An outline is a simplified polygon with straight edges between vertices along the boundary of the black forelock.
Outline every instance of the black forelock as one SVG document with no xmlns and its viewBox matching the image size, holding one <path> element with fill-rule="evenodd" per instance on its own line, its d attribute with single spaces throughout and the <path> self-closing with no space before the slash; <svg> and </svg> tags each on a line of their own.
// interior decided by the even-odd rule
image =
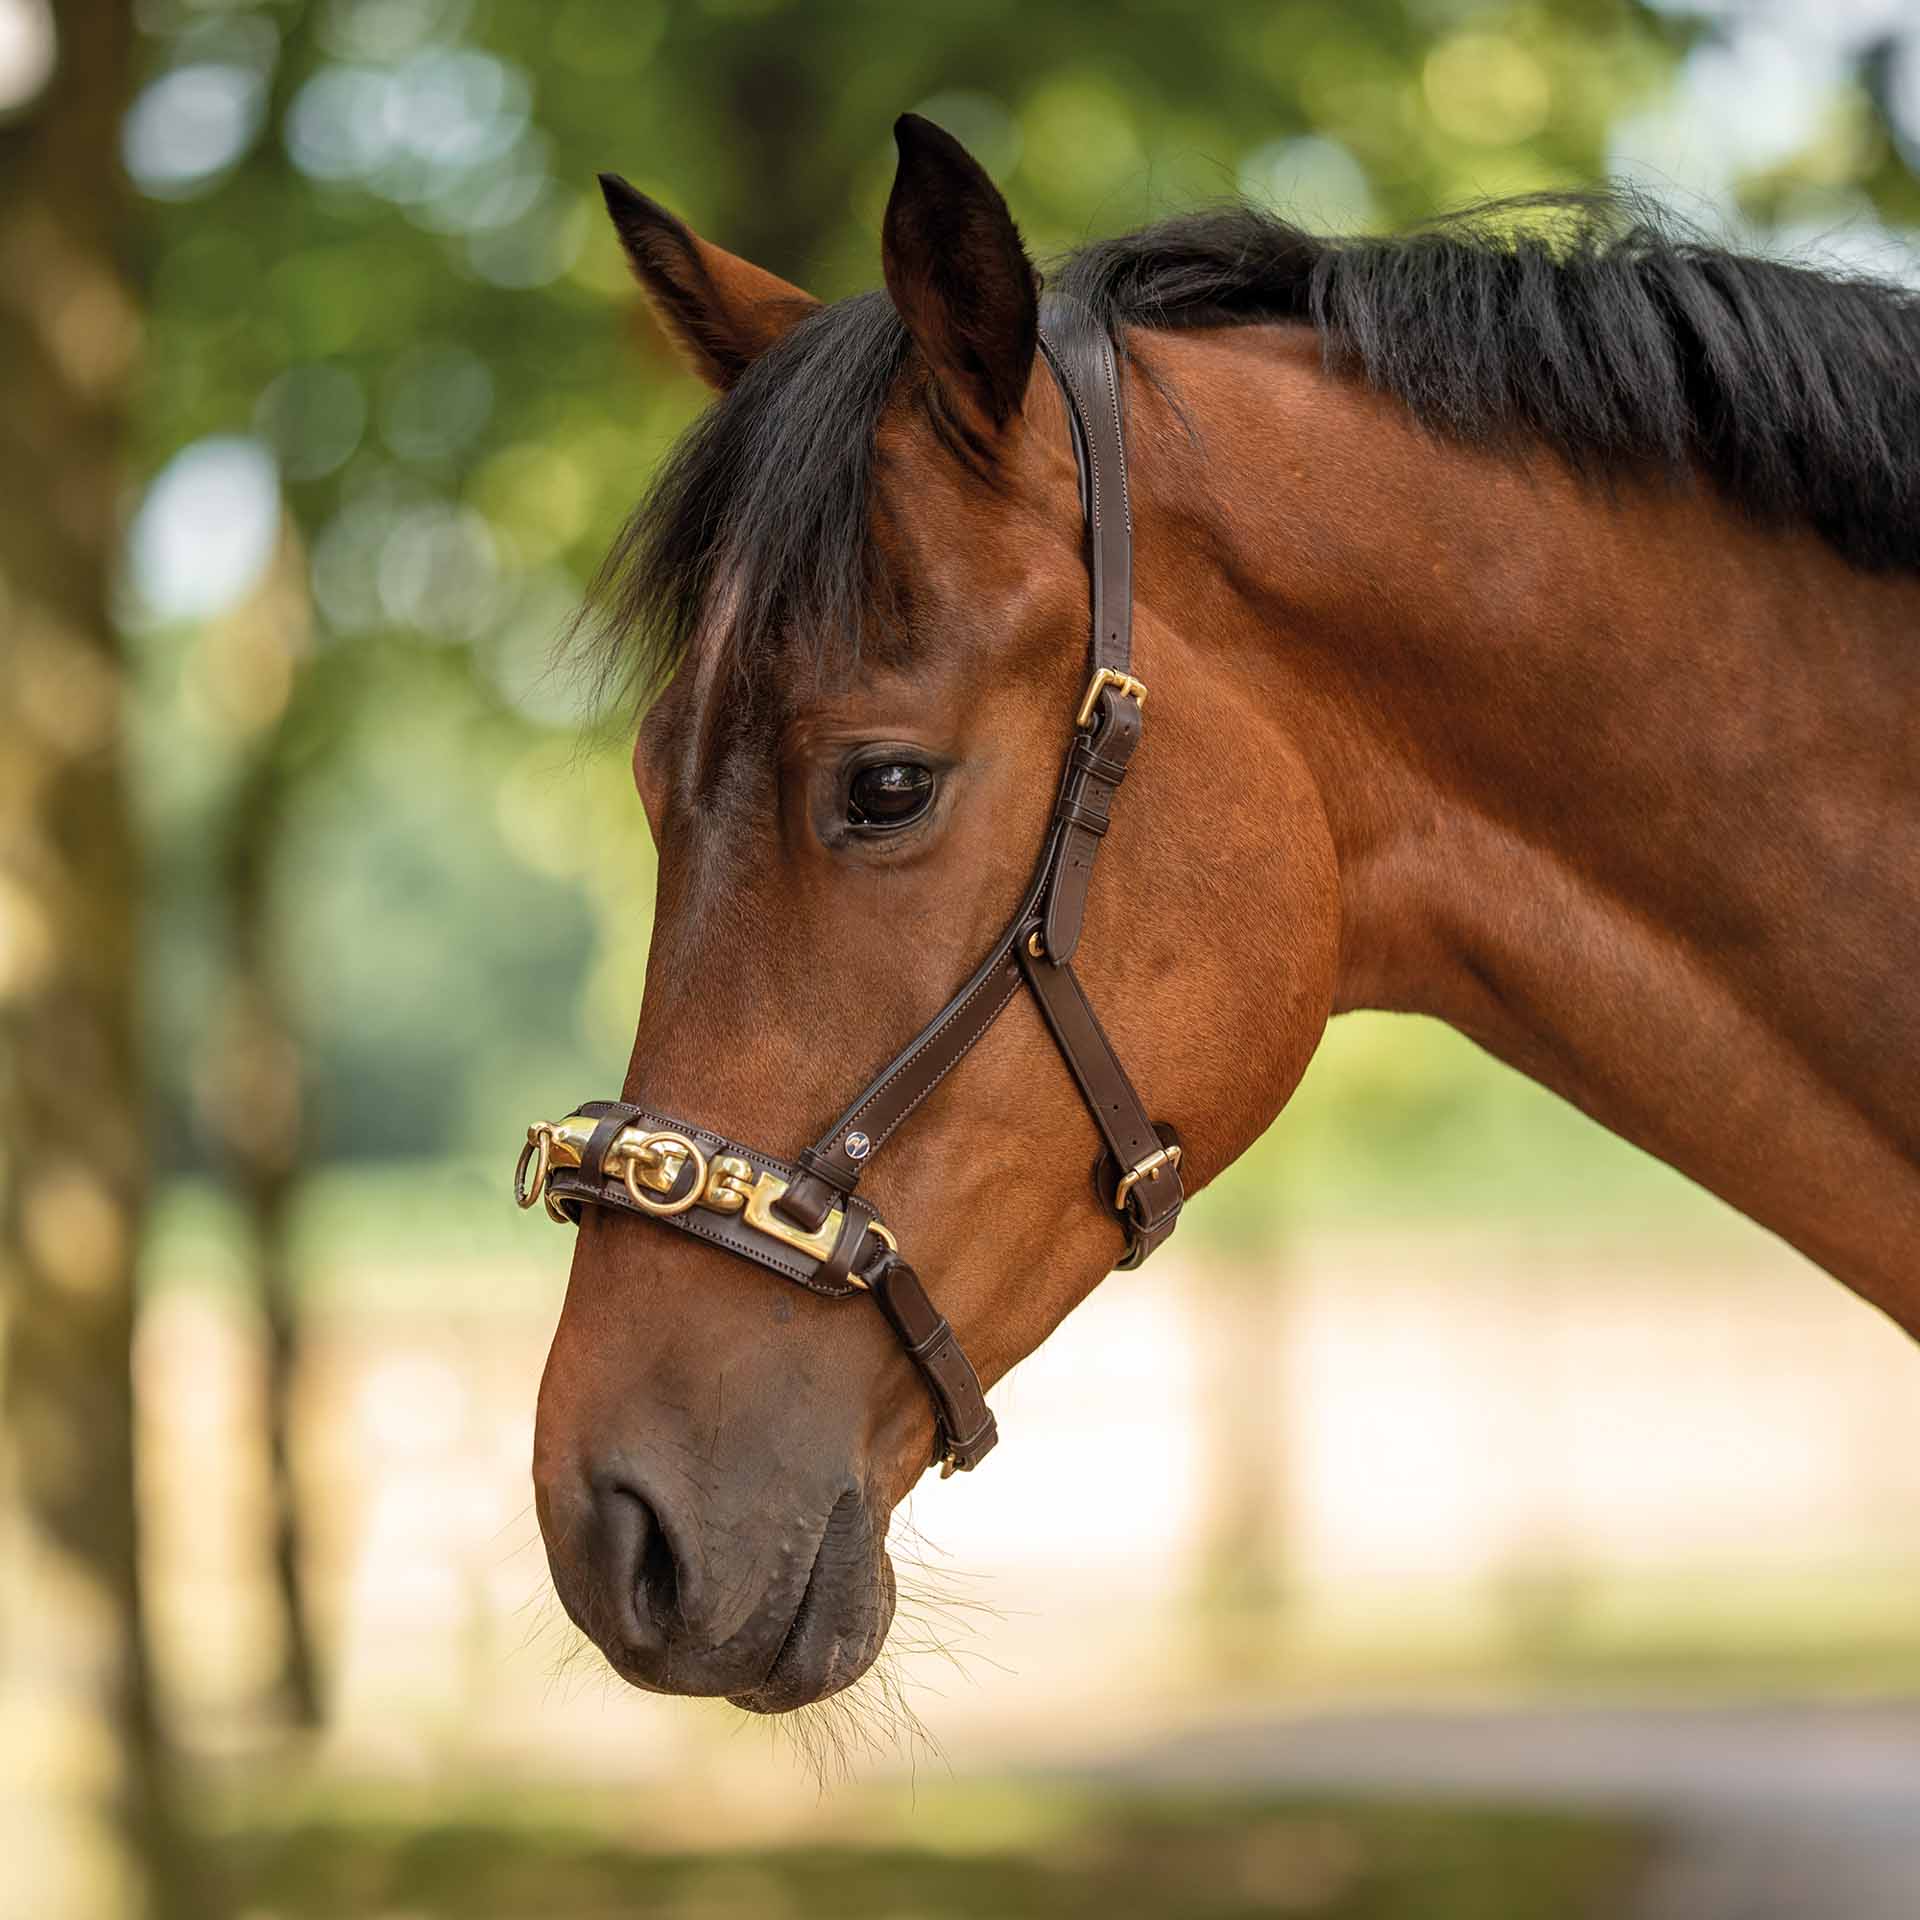
<svg viewBox="0 0 1920 1920">
<path fill-rule="evenodd" d="M 784 636 L 807 635 L 819 660 L 856 658 L 864 632 L 885 616 L 892 595 L 871 536 L 874 435 L 905 357 L 910 338 L 885 293 L 875 291 L 815 311 L 761 357 L 691 426 L 669 455 L 603 563 L 574 632 L 592 646 L 602 695 L 648 697 L 672 675 L 705 625 L 732 663 L 752 663 Z"/>
<path fill-rule="evenodd" d="M 1807 523 L 1861 568 L 1920 570 L 1920 297 L 1901 287 L 1737 254 L 1705 242 L 1635 195 L 1538 195 L 1484 206 L 1399 237 L 1318 237 L 1261 210 L 1229 205 L 1081 248 L 1054 271 L 1053 288 L 1089 309 L 1122 343 L 1128 328 L 1182 329 L 1288 319 L 1317 328 L 1330 366 L 1400 399 L 1429 430 L 1476 445 L 1542 442 L 1587 474 L 1637 467 L 1705 476 L 1760 523 Z M 746 670 L 791 645 L 807 646 L 817 666 L 850 663 L 899 610 L 872 538 L 874 434 L 907 359 L 908 336 L 886 295 L 874 292 L 819 310 L 759 360 L 681 439 L 613 546 L 575 630 L 592 647 L 604 690 L 655 691 L 710 621 L 730 667 Z"/>
</svg>

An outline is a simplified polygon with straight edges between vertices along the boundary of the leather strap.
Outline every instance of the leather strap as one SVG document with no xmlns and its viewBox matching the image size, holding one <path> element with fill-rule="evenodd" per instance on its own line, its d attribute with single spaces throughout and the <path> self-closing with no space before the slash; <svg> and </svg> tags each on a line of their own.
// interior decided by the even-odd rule
<svg viewBox="0 0 1920 1920">
<path fill-rule="evenodd" d="M 1099 845 L 1107 830 L 1111 806 L 1141 738 L 1143 713 L 1138 702 L 1107 688 L 1096 699 L 1092 734 L 1078 736 L 1072 746 L 1055 817 L 1060 829 L 1060 844 L 1046 901 L 1043 937 L 1047 955 L 1063 966 L 1076 952 Z"/>
<path fill-rule="evenodd" d="M 1125 673 L 1131 662 L 1132 522 L 1117 362 L 1106 329 L 1086 315 L 1061 308 L 1039 332 L 1039 347 L 1066 400 L 1085 477 L 1083 496 L 1088 534 L 1092 600 L 1092 656 L 1094 665 Z"/>
<path fill-rule="evenodd" d="M 987 1406 L 977 1376 L 946 1319 L 932 1305 L 912 1265 L 890 1251 L 867 1274 L 867 1286 L 935 1399 L 943 1432 L 943 1477 L 955 1471 L 970 1471 L 997 1444 L 997 1420 Z"/>
<path fill-rule="evenodd" d="M 1070 964 L 1034 956 L 1024 944 L 1017 949 L 1021 968 L 1037 999 L 1049 1029 L 1119 1170 L 1116 1180 L 1162 1153 L 1165 1143 L 1151 1121 Z M 1176 1163 L 1165 1162 L 1132 1184 L 1122 1211 L 1129 1243 L 1123 1267 L 1136 1267 L 1171 1235 L 1185 1197 Z"/>
<path fill-rule="evenodd" d="M 779 1210 L 806 1230 L 815 1230 L 836 1196 L 853 1192 L 865 1163 L 983 1036 L 1020 986 L 1020 975 L 1012 960 L 1009 931 L 931 1025 L 914 1038 L 836 1122 L 832 1132 L 801 1155 L 802 1164 L 812 1171 L 812 1183 L 801 1197 L 791 1188 Z M 827 1207 L 818 1204 L 821 1193 L 827 1195 Z"/>
<path fill-rule="evenodd" d="M 1013 940 L 1022 920 L 1018 917 L 940 1013 L 882 1069 L 819 1141 L 800 1156 L 803 1165 L 816 1171 L 818 1187 L 849 1194 L 858 1182 L 865 1163 L 984 1035 L 1018 990 L 1021 976 L 1012 956 Z M 811 1190 L 803 1201 L 779 1210 L 808 1230 L 815 1230 L 825 1211 Z M 1029 914 L 1040 889 L 1036 884 L 1023 904 L 1022 918 Z"/>
<path fill-rule="evenodd" d="M 596 1102 L 581 1111 L 598 1115 L 598 1122 L 583 1152 L 580 1168 L 587 1179 L 597 1182 L 604 1178 L 605 1156 L 614 1139 L 639 1115 L 639 1111 L 614 1102 Z"/>
</svg>

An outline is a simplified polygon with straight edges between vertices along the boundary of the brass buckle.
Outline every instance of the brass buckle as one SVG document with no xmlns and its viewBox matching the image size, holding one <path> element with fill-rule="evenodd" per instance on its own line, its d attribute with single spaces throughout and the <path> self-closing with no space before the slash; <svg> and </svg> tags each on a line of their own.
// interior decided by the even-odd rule
<svg viewBox="0 0 1920 1920">
<path fill-rule="evenodd" d="M 1133 699 L 1143 712 L 1147 696 L 1146 685 L 1132 674 L 1101 666 L 1094 672 L 1087 686 L 1074 723 L 1076 728 L 1084 728 L 1090 724 L 1100 693 L 1111 686 L 1124 697 Z"/>
<path fill-rule="evenodd" d="M 831 1209 L 818 1228 L 809 1232 L 792 1224 L 774 1211 L 775 1203 L 786 1194 L 790 1183 L 771 1173 L 762 1173 L 747 1194 L 743 1217 L 746 1224 L 789 1247 L 823 1262 L 831 1257 L 844 1223 L 844 1208 Z M 868 1225 L 868 1232 L 880 1238 L 891 1251 L 899 1251 L 896 1237 L 876 1220 Z M 865 1291 L 868 1283 L 855 1271 L 849 1270 L 847 1282 Z"/>
<path fill-rule="evenodd" d="M 1116 1211 L 1125 1213 L 1127 1201 L 1133 1189 L 1143 1178 L 1157 1181 L 1163 1169 L 1178 1169 L 1183 1154 L 1180 1146 L 1163 1146 L 1159 1150 L 1145 1157 L 1123 1175 L 1116 1188 L 1114 1203 Z"/>
</svg>

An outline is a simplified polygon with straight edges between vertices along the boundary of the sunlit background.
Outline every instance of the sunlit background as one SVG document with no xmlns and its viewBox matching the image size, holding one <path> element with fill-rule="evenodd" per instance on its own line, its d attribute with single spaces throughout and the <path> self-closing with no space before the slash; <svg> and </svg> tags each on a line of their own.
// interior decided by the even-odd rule
<svg viewBox="0 0 1920 1920">
<path fill-rule="evenodd" d="M 56 1920 L 138 1914 L 154 1872 L 180 1912 L 265 1920 L 1299 1913 L 1385 1920 L 1913 1920 L 1920 1888 L 1920 1369 L 1894 1330 L 1764 1235 L 1435 1027 L 1362 1016 L 1338 1024 L 1288 1114 L 1144 1274 L 1116 1277 L 994 1395 L 1008 1441 L 981 1476 L 922 1488 L 897 1539 L 914 1597 L 870 1707 L 790 1737 L 724 1709 L 630 1694 L 580 1652 L 550 1593 L 527 1487 L 533 1404 L 570 1243 L 506 1197 L 521 1128 L 619 1083 L 641 994 L 653 857 L 620 742 L 598 736 L 552 645 L 614 529 L 701 398 L 640 315 L 592 178 L 616 167 L 721 243 L 827 297 L 873 285 L 897 111 L 942 121 L 992 169 L 1037 254 L 1233 193 L 1335 229 L 1388 230 L 1485 194 L 1625 180 L 1736 244 L 1901 280 L 1920 275 L 1920 8 L 1911 0 L 1636 6 L 1624 0 L 1106 0 L 703 0 L 326 0 L 238 3 L 0 0 L 0 341 L 13 413 L 0 593 L 0 1009 L 49 1004 L 66 937 L 38 878 L 61 831 L 35 796 L 43 757 L 101 751 L 99 668 L 65 659 L 31 562 L 117 442 L 100 563 L 120 662 L 136 878 L 95 907 L 86 940 L 135 954 L 147 1179 L 137 1219 L 73 1162 L 25 1189 L 26 1142 L 0 1134 L 18 1272 L 108 1272 L 137 1228 L 137 1548 L 152 1706 L 53 1685 L 112 1624 L 57 1546 L 15 1551 L 0 1643 L 0 1912 Z M 112 396 L 113 440 L 74 440 L 36 396 Z M 7 1473 L 36 1485 L 24 1424 Z M 15 1328 L 11 1374 L 42 1364 Z M 131 1778 L 162 1790 L 127 1818 Z"/>
</svg>

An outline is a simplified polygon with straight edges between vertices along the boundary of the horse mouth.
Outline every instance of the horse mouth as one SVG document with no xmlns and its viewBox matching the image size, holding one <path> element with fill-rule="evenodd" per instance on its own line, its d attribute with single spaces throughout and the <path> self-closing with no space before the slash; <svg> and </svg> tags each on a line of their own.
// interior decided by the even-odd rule
<svg viewBox="0 0 1920 1920">
<path fill-rule="evenodd" d="M 757 1714 L 780 1714 L 822 1701 L 856 1683 L 874 1663 L 886 1638 L 896 1602 L 892 1564 L 884 1549 L 872 1546 L 867 1515 L 850 1497 L 835 1506 L 790 1623 L 762 1679 L 752 1688 L 727 1696 L 734 1707 Z"/>
</svg>

